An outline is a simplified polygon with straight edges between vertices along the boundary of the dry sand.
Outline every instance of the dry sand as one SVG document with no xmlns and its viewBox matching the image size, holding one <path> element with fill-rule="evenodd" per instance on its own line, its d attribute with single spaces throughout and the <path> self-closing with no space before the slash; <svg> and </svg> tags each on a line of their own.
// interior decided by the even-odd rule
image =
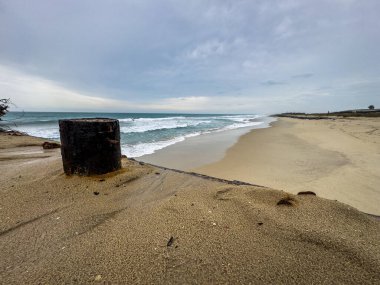
<svg viewBox="0 0 380 285">
<path fill-rule="evenodd" d="M 6 149 L 5 151 L 9 151 L 7 149 L 12 148 L 18 147 L 37 146 L 41 146 L 41 144 L 45 141 L 40 138 L 32 137 L 33 136 L 17 135 L 13 135 L 5 133 L 0 132 L 0 150 L 2 149 Z"/>
<path fill-rule="evenodd" d="M 201 167 L 196 168 L 195 171 L 209 175 L 229 179 L 241 180 L 287 191 L 295 194 L 301 191 L 314 191 L 318 196 L 339 201 L 355 207 L 364 212 L 373 214 L 380 215 L 380 118 L 351 118 L 331 120 L 307 120 L 280 118 L 271 128 L 255 130 L 241 137 L 237 143 L 227 151 L 224 158 L 218 162 Z"/>
<path fill-rule="evenodd" d="M 220 181 L 177 172 L 123 159 L 123 169 L 111 175 L 95 177 L 68 177 L 64 175 L 58 150 L 44 152 L 38 147 L 19 147 L 0 153 L 1 186 L 0 191 L 0 283 L 9 284 L 193 284 L 380 284 L 380 224 L 378 220 L 341 203 L 312 196 L 296 196 L 268 188 L 243 185 L 239 186 Z M 276 205 L 284 197 L 292 205 Z M 33 157 L 39 152 L 41 157 Z"/>
</svg>

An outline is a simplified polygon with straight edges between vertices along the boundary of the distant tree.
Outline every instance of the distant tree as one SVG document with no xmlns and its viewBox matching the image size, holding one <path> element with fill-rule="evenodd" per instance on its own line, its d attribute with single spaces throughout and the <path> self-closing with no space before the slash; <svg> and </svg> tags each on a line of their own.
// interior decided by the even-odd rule
<svg viewBox="0 0 380 285">
<path fill-rule="evenodd" d="M 369 104 L 368 109 L 373 110 L 374 110 L 375 106 L 374 108 L 374 105 L 370 105 Z"/>
<path fill-rule="evenodd" d="M 5 115 L 9 112 L 8 107 L 9 109 L 10 99 L 0 99 L 0 120 L 2 120 L 2 118 L 1 117 Z"/>
</svg>

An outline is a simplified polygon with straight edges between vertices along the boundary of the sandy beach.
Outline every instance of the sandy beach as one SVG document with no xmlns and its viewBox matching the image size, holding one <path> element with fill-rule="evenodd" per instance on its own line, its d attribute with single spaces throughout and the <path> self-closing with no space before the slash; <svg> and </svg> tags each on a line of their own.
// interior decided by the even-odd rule
<svg viewBox="0 0 380 285">
<path fill-rule="evenodd" d="M 255 130 L 241 137 L 237 143 L 227 151 L 223 159 L 218 162 L 196 168 L 195 171 L 214 176 L 245 181 L 283 190 L 295 194 L 301 191 L 313 191 L 319 196 L 348 204 L 368 213 L 380 215 L 380 120 L 376 118 L 338 118 L 334 120 L 307 120 L 280 118 L 277 122 L 273 123 L 271 128 Z"/>
<path fill-rule="evenodd" d="M 380 285 L 380 35 L 379 22 L 380 0 L 359 1 L 351 0 L 317 1 L 286 0 L 230 1 L 58 1 L 0 1 L 0 146 L 0 285 L 119 285 L 123 284 L 176 285 L 264 285 L 271 284 Z"/>
<path fill-rule="evenodd" d="M 28 137 L 0 137 L 0 144 L 9 141 L 0 154 L 1 187 L 0 194 L 0 248 L 2 255 L 0 262 L 0 278 L 2 284 L 132 284 L 232 284 L 307 284 L 314 283 L 379 284 L 380 248 L 378 240 L 380 232 L 380 224 L 377 219 L 339 202 L 320 198 L 312 195 L 294 195 L 264 187 L 229 182 L 156 167 L 123 158 L 123 170 L 107 175 L 90 177 L 66 176 L 63 172 L 59 150 L 44 150 L 39 146 L 17 146 L 20 140 L 28 141 Z M 8 145 L 14 139 L 14 145 Z"/>
</svg>

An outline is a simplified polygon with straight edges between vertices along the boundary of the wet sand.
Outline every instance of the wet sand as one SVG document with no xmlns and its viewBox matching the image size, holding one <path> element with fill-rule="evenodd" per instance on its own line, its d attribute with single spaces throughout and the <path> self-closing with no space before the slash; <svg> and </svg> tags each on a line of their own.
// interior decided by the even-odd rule
<svg viewBox="0 0 380 285">
<path fill-rule="evenodd" d="M 235 185 L 231 183 L 151 166 L 123 158 L 123 170 L 103 176 L 86 177 L 67 176 L 63 173 L 59 150 L 43 151 L 40 146 L 18 147 L 9 144 L 0 154 L 1 187 L 0 192 L 0 279 L 3 284 L 271 284 L 309 284 L 313 283 L 336 284 L 379 284 L 380 246 L 378 239 L 380 232 L 380 224 L 378 220 L 344 204 L 310 195 L 294 195 L 268 188 L 249 185 Z"/>
</svg>

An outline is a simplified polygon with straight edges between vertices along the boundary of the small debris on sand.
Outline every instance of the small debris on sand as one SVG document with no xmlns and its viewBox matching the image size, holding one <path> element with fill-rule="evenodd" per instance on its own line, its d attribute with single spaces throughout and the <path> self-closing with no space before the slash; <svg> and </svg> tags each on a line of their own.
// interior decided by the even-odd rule
<svg viewBox="0 0 380 285">
<path fill-rule="evenodd" d="M 52 142 L 45 142 L 42 144 L 42 148 L 45 149 L 52 149 L 59 148 L 62 146 L 58 143 Z"/>
<path fill-rule="evenodd" d="M 311 195 L 316 196 L 316 193 L 315 193 L 311 191 L 302 191 L 297 194 L 298 195 Z"/>
<path fill-rule="evenodd" d="M 174 238 L 175 237 L 171 236 L 167 243 L 167 247 L 173 246 L 172 245 L 174 241 Z"/>
<path fill-rule="evenodd" d="M 287 196 L 281 199 L 277 202 L 277 205 L 294 206 L 296 201 L 296 200 L 289 196 Z"/>
</svg>

